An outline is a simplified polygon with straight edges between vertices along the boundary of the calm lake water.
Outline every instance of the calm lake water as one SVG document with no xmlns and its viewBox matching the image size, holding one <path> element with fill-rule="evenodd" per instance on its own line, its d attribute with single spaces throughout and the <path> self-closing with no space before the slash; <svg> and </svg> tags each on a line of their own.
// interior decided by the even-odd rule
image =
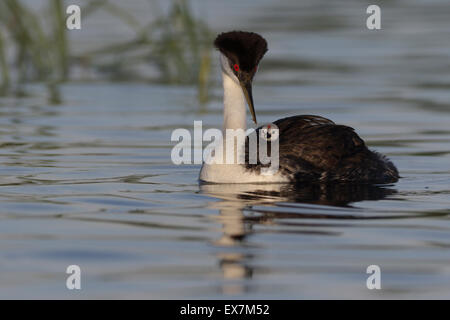
<svg viewBox="0 0 450 320">
<path fill-rule="evenodd" d="M 450 298 L 450 8 L 447 1 L 395 1 L 382 7 L 382 31 L 368 31 L 365 26 L 365 4 L 355 1 L 304 1 L 298 6 L 295 1 L 264 1 L 256 8 L 253 1 L 240 1 L 229 4 L 200 1 L 192 3 L 215 31 L 242 29 L 257 31 L 268 39 L 269 50 L 254 81 L 254 96 L 258 119 L 262 123 L 295 114 L 318 114 L 355 128 L 372 148 L 388 155 L 399 168 L 402 179 L 394 185 L 362 187 L 350 186 L 294 189 L 284 185 L 198 185 L 199 165 L 173 165 L 170 159 L 172 130 L 179 128 L 193 129 L 193 120 L 203 120 L 205 127 L 221 127 L 221 86 L 217 63 L 214 69 L 214 99 L 204 107 L 198 107 L 195 88 L 141 83 L 76 82 L 61 85 L 62 104 L 49 105 L 45 88 L 40 83 L 28 86 L 29 96 L 24 98 L 0 97 L 0 298 L 211 298 L 220 299 L 243 298 L 297 299 L 304 298 Z M 82 272 L 82 291 L 66 290 L 66 267 L 73 264 L 80 265 Z M 382 290 L 368 290 L 366 268 L 373 264 L 381 267 Z M 78 42 L 87 46 L 96 34 L 107 35 L 108 28 L 99 28 L 75 35 Z M 134 11 L 143 11 L 137 4 Z"/>
</svg>

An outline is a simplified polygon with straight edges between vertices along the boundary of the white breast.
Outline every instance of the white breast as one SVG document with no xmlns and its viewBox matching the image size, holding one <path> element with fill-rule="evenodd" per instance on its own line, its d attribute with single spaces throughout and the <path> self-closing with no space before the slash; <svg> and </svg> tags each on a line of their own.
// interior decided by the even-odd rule
<svg viewBox="0 0 450 320">
<path fill-rule="evenodd" d="M 256 171 L 246 169 L 245 165 L 235 164 L 208 164 L 204 163 L 201 169 L 199 178 L 201 181 L 215 183 L 284 183 L 289 182 L 288 178 L 282 175 L 278 172 L 272 175 L 264 175 L 260 174 Z"/>
</svg>

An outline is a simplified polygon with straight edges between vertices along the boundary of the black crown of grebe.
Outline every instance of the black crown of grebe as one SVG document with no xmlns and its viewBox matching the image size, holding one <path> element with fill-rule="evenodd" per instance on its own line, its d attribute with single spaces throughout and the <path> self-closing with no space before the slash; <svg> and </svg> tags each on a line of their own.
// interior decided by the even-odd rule
<svg viewBox="0 0 450 320">
<path fill-rule="evenodd" d="M 297 183 L 314 182 L 392 183 L 397 181 L 399 177 L 396 167 L 384 156 L 368 149 L 364 142 L 355 132 L 353 128 L 343 125 L 339 125 L 328 119 L 313 115 L 298 115 L 277 120 L 273 123 L 278 127 L 279 149 L 279 169 L 275 175 L 262 175 L 261 170 L 264 165 L 258 162 L 253 164 L 249 162 L 247 157 L 244 164 L 203 164 L 200 174 L 200 181 L 216 183 L 285 182 Z M 232 31 L 218 35 L 214 43 L 215 47 L 219 50 L 224 92 L 224 133 L 229 129 L 241 129 L 246 130 L 246 101 L 250 110 L 254 122 L 256 123 L 256 117 L 252 94 L 252 80 L 258 68 L 259 63 L 268 49 L 266 40 L 258 34 L 252 32 Z M 248 143 L 244 147 L 246 156 L 249 151 Z M 257 134 L 264 127 L 258 127 Z"/>
</svg>

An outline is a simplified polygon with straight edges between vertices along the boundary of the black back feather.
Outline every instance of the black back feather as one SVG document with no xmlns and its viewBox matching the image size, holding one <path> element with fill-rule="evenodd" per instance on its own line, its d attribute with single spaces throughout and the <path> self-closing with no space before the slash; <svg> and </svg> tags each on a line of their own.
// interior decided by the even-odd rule
<svg viewBox="0 0 450 320">
<path fill-rule="evenodd" d="M 250 72 L 257 66 L 264 55 L 268 50 L 266 40 L 258 34 L 252 32 L 236 31 L 232 31 L 230 32 L 222 33 L 218 35 L 214 42 L 214 46 L 229 59 L 234 63 L 238 64 L 243 71 Z"/>
<path fill-rule="evenodd" d="M 289 178 L 292 182 L 303 183 L 307 181 L 326 182 L 348 182 L 355 181 L 367 183 L 389 183 L 397 181 L 399 177 L 396 167 L 385 157 L 368 149 L 363 140 L 355 133 L 353 128 L 337 124 L 323 117 L 310 115 L 299 115 L 280 119 L 274 122 L 279 130 L 279 162 L 281 173 Z M 266 165 L 248 163 L 249 155 L 248 140 L 245 147 L 246 165 L 248 170 L 259 170 Z M 258 136 L 262 126 L 256 130 Z"/>
</svg>

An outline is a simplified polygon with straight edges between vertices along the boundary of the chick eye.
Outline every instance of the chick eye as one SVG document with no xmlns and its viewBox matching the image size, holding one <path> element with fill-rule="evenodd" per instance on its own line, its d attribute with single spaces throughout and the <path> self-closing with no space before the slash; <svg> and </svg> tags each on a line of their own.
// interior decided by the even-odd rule
<svg viewBox="0 0 450 320">
<path fill-rule="evenodd" d="M 239 67 L 238 64 L 234 64 L 234 66 L 233 67 L 236 72 L 239 71 Z"/>
<path fill-rule="evenodd" d="M 278 138 L 279 134 L 279 130 L 277 129 L 271 129 L 270 132 L 271 139 L 274 140 Z"/>
</svg>

